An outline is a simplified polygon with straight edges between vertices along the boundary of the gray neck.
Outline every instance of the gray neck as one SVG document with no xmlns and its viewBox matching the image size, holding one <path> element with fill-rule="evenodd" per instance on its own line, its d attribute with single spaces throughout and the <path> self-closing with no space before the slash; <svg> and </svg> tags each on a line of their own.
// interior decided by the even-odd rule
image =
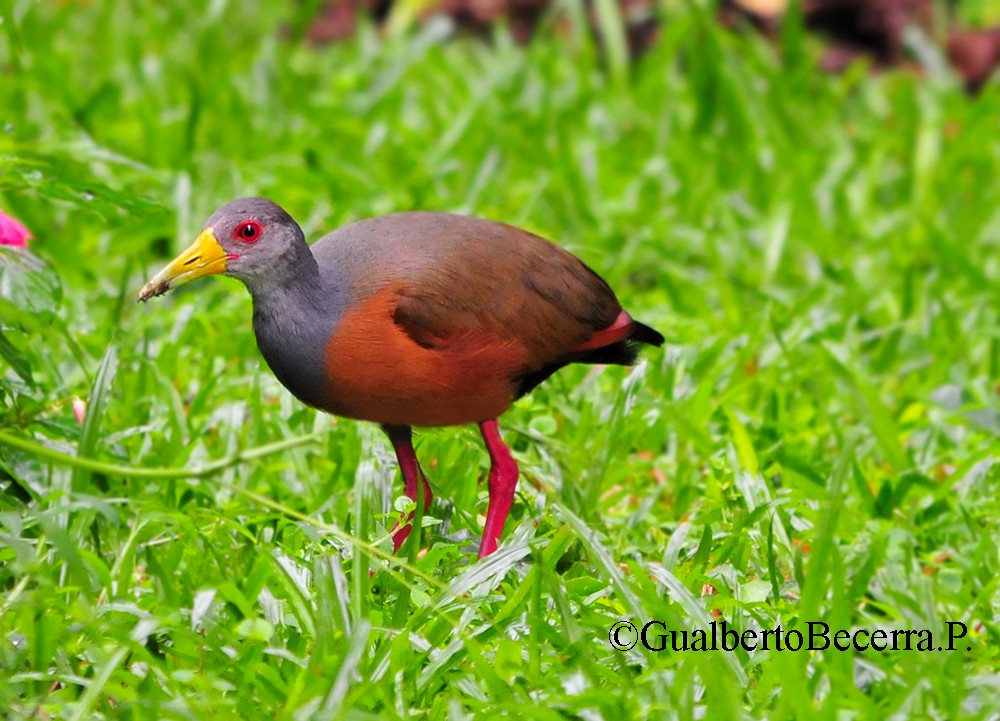
<svg viewBox="0 0 1000 721">
<path fill-rule="evenodd" d="M 268 282 L 248 285 L 253 301 L 253 324 L 259 348 L 266 362 L 280 382 L 302 401 L 313 406 L 320 405 L 325 394 L 326 380 L 324 371 L 326 346 L 339 316 L 334 304 L 338 294 L 333 282 L 324 280 L 312 255 L 306 248 L 310 256 L 287 266 L 294 269 L 295 276 L 282 277 L 270 276 Z"/>
<path fill-rule="evenodd" d="M 265 261 L 266 266 L 244 276 L 234 273 L 237 277 L 241 278 L 256 301 L 269 302 L 269 298 L 281 299 L 300 292 L 309 293 L 315 292 L 323 283 L 317 262 L 305 240 L 301 237 L 288 245 L 280 257 Z"/>
</svg>

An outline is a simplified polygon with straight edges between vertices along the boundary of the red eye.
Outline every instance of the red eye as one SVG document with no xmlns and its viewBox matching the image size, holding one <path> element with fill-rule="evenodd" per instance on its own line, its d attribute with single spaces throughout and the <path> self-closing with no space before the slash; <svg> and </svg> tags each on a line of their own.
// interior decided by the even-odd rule
<svg viewBox="0 0 1000 721">
<path fill-rule="evenodd" d="M 258 240 L 262 232 L 262 227 L 257 221 L 249 220 L 239 224 L 234 231 L 233 236 L 236 240 L 245 243 L 253 243 Z"/>
</svg>

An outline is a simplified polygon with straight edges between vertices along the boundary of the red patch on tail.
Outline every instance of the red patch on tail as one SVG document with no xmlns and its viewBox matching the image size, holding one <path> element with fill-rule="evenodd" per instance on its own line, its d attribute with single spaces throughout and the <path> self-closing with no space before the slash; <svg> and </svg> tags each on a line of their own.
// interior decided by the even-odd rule
<svg viewBox="0 0 1000 721">
<path fill-rule="evenodd" d="M 628 338 L 632 331 L 632 317 L 623 309 L 611 325 L 594 333 L 590 339 L 574 347 L 574 352 L 581 352 L 609 346 Z"/>
</svg>

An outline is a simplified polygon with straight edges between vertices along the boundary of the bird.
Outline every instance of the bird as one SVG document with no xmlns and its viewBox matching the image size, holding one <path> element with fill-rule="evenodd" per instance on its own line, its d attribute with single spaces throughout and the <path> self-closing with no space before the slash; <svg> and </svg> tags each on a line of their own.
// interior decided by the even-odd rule
<svg viewBox="0 0 1000 721">
<path fill-rule="evenodd" d="M 491 460 L 487 507 L 479 558 L 495 552 L 514 498 L 520 469 L 499 429 L 498 418 L 517 400 L 569 363 L 633 365 L 641 345 L 662 346 L 664 336 L 626 313 L 607 282 L 569 251 L 526 230 L 478 217 L 430 211 L 401 212 L 352 222 L 309 245 L 300 226 L 283 208 L 268 199 L 251 197 L 234 200 L 214 211 L 193 243 L 141 288 L 140 302 L 202 277 L 221 274 L 241 280 L 252 297 L 252 325 L 260 353 L 278 380 L 303 403 L 334 415 L 381 424 L 393 447 L 408 498 L 428 509 L 434 496 L 413 448 L 412 428 L 477 424 Z M 413 513 L 392 527 L 393 549 L 398 552 L 411 530 Z"/>
</svg>

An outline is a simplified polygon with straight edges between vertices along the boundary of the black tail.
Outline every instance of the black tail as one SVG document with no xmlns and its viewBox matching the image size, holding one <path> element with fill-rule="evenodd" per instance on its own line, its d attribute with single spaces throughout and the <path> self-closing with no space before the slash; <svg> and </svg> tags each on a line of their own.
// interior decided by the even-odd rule
<svg viewBox="0 0 1000 721">
<path fill-rule="evenodd" d="M 606 364 L 631 365 L 635 362 L 642 344 L 646 344 L 658 347 L 662 345 L 665 341 L 664 337 L 656 330 L 640 322 L 633 320 L 630 335 L 625 339 L 607 346 L 597 348 L 569 361 L 590 364 Z"/>
<path fill-rule="evenodd" d="M 561 368 L 570 363 L 632 365 L 636 360 L 642 344 L 661 347 L 666 339 L 656 330 L 633 319 L 630 335 L 626 338 L 612 344 L 574 355 L 522 377 L 518 389 L 518 397 L 529 392 Z"/>
<path fill-rule="evenodd" d="M 643 344 L 648 344 L 657 347 L 662 346 L 665 341 L 664 336 L 651 327 L 644 324 L 633 319 L 632 331 L 629 337 L 630 340 Z"/>
</svg>

